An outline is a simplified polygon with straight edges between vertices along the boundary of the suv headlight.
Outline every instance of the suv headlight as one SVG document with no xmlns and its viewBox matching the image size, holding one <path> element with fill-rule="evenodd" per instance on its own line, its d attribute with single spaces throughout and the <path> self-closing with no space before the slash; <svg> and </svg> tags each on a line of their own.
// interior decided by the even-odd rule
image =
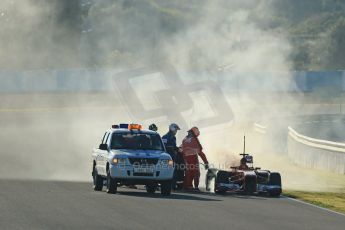
<svg viewBox="0 0 345 230">
<path fill-rule="evenodd" d="M 115 164 L 126 164 L 126 158 L 113 158 L 112 163 Z"/>
<path fill-rule="evenodd" d="M 161 163 L 162 165 L 173 166 L 174 163 L 173 160 L 161 160 Z"/>
</svg>

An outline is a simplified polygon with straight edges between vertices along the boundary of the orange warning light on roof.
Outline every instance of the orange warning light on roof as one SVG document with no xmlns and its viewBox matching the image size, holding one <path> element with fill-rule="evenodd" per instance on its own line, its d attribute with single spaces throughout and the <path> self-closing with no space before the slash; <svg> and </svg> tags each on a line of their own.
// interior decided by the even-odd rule
<svg viewBox="0 0 345 230">
<path fill-rule="evenodd" d="M 129 130 L 141 130 L 142 128 L 142 126 L 138 124 L 130 124 L 129 126 Z"/>
</svg>

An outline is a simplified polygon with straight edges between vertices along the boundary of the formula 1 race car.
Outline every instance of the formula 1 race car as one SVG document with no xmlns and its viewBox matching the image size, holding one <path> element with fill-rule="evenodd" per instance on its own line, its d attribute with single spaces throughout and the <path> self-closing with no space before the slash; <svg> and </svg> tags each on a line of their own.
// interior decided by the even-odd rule
<svg viewBox="0 0 345 230">
<path fill-rule="evenodd" d="M 234 192 L 246 195 L 261 194 L 266 194 L 273 197 L 279 197 L 282 191 L 281 178 L 280 174 L 276 172 L 271 172 L 268 170 L 262 170 L 259 168 L 253 168 L 253 157 L 250 155 L 245 153 L 241 153 L 242 158 L 240 162 L 240 166 L 232 167 L 231 166 L 231 170 L 220 170 L 212 168 L 207 171 L 206 178 L 206 190 L 210 191 L 211 180 L 214 180 L 214 190 L 216 194 L 224 194 L 229 191 L 230 192 Z"/>
</svg>

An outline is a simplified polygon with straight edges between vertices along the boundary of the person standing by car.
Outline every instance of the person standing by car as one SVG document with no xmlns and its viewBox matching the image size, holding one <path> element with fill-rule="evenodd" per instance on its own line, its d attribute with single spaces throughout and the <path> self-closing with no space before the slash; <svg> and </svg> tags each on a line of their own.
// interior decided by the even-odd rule
<svg viewBox="0 0 345 230">
<path fill-rule="evenodd" d="M 199 185 L 200 173 L 198 156 L 200 156 L 203 161 L 205 165 L 205 169 L 208 169 L 208 161 L 205 155 L 202 150 L 203 149 L 198 139 L 200 132 L 197 127 L 193 127 L 188 131 L 188 135 L 184 139 L 182 143 L 182 148 L 183 156 L 186 166 L 186 173 L 184 181 L 184 189 L 188 191 L 199 191 Z M 194 187 L 192 186 L 194 181 Z"/>
<path fill-rule="evenodd" d="M 178 131 L 180 129 L 178 125 L 174 123 L 173 123 L 171 124 L 170 124 L 168 133 L 163 136 L 162 139 L 163 142 L 165 146 L 167 152 L 171 157 L 174 162 L 175 169 L 174 171 L 174 175 L 172 183 L 172 188 L 175 189 L 176 187 L 176 179 L 177 175 L 176 168 L 176 163 L 178 151 L 179 150 L 176 143 L 176 135 Z"/>
<path fill-rule="evenodd" d="M 169 153 L 175 163 L 176 156 L 178 149 L 177 145 L 176 144 L 176 135 L 178 130 L 180 130 L 179 126 L 177 124 L 173 123 L 169 126 L 169 130 L 162 138 L 162 140 L 168 153 Z"/>
</svg>

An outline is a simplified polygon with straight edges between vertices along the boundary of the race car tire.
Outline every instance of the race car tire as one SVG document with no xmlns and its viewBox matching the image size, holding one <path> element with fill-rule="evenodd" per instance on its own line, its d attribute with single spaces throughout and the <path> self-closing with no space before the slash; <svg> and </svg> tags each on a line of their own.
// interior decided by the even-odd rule
<svg viewBox="0 0 345 230">
<path fill-rule="evenodd" d="M 273 197 L 280 197 L 281 193 L 281 191 L 271 191 L 267 193 L 270 195 L 268 196 Z"/>
<path fill-rule="evenodd" d="M 216 177 L 216 182 L 219 183 L 229 183 L 229 172 L 225 171 L 218 171 Z"/>
<path fill-rule="evenodd" d="M 244 194 L 249 195 L 253 195 L 256 190 L 256 186 L 257 186 L 256 182 L 256 178 L 254 177 L 246 177 L 244 181 Z"/>
<path fill-rule="evenodd" d="M 154 194 L 157 189 L 157 185 L 155 184 L 148 184 L 147 183 L 146 188 L 147 193 L 152 194 Z"/>
<path fill-rule="evenodd" d="M 106 192 L 109 194 L 115 194 L 117 191 L 117 183 L 115 179 L 111 177 L 109 170 L 107 172 L 107 187 Z"/>
<path fill-rule="evenodd" d="M 279 173 L 272 172 L 271 174 L 270 172 L 269 181 L 269 185 L 279 186 L 280 188 L 281 189 L 276 189 L 268 192 L 269 196 L 274 197 L 278 197 L 280 196 L 282 191 L 281 186 L 281 177 Z"/>
<path fill-rule="evenodd" d="M 269 179 L 269 185 L 272 185 L 281 186 L 281 177 L 279 173 L 273 172 L 271 174 L 270 172 Z"/>
<path fill-rule="evenodd" d="M 216 176 L 214 186 L 215 186 L 214 190 L 216 194 L 218 194 L 222 195 L 226 193 L 226 189 L 219 188 L 218 189 L 217 184 L 221 183 L 225 183 L 225 184 L 229 183 L 229 172 L 225 171 L 218 171 Z"/>
<path fill-rule="evenodd" d="M 161 195 L 166 196 L 172 195 L 171 194 L 172 186 L 172 182 L 170 181 L 163 181 L 165 182 L 161 182 Z"/>
<path fill-rule="evenodd" d="M 94 168 L 92 173 L 93 175 L 93 189 L 96 191 L 102 191 L 103 187 L 103 183 L 104 179 L 100 176 L 95 168 Z"/>
<path fill-rule="evenodd" d="M 257 183 L 260 184 L 268 184 L 269 180 L 269 172 L 258 172 L 256 173 L 257 177 Z"/>
</svg>

